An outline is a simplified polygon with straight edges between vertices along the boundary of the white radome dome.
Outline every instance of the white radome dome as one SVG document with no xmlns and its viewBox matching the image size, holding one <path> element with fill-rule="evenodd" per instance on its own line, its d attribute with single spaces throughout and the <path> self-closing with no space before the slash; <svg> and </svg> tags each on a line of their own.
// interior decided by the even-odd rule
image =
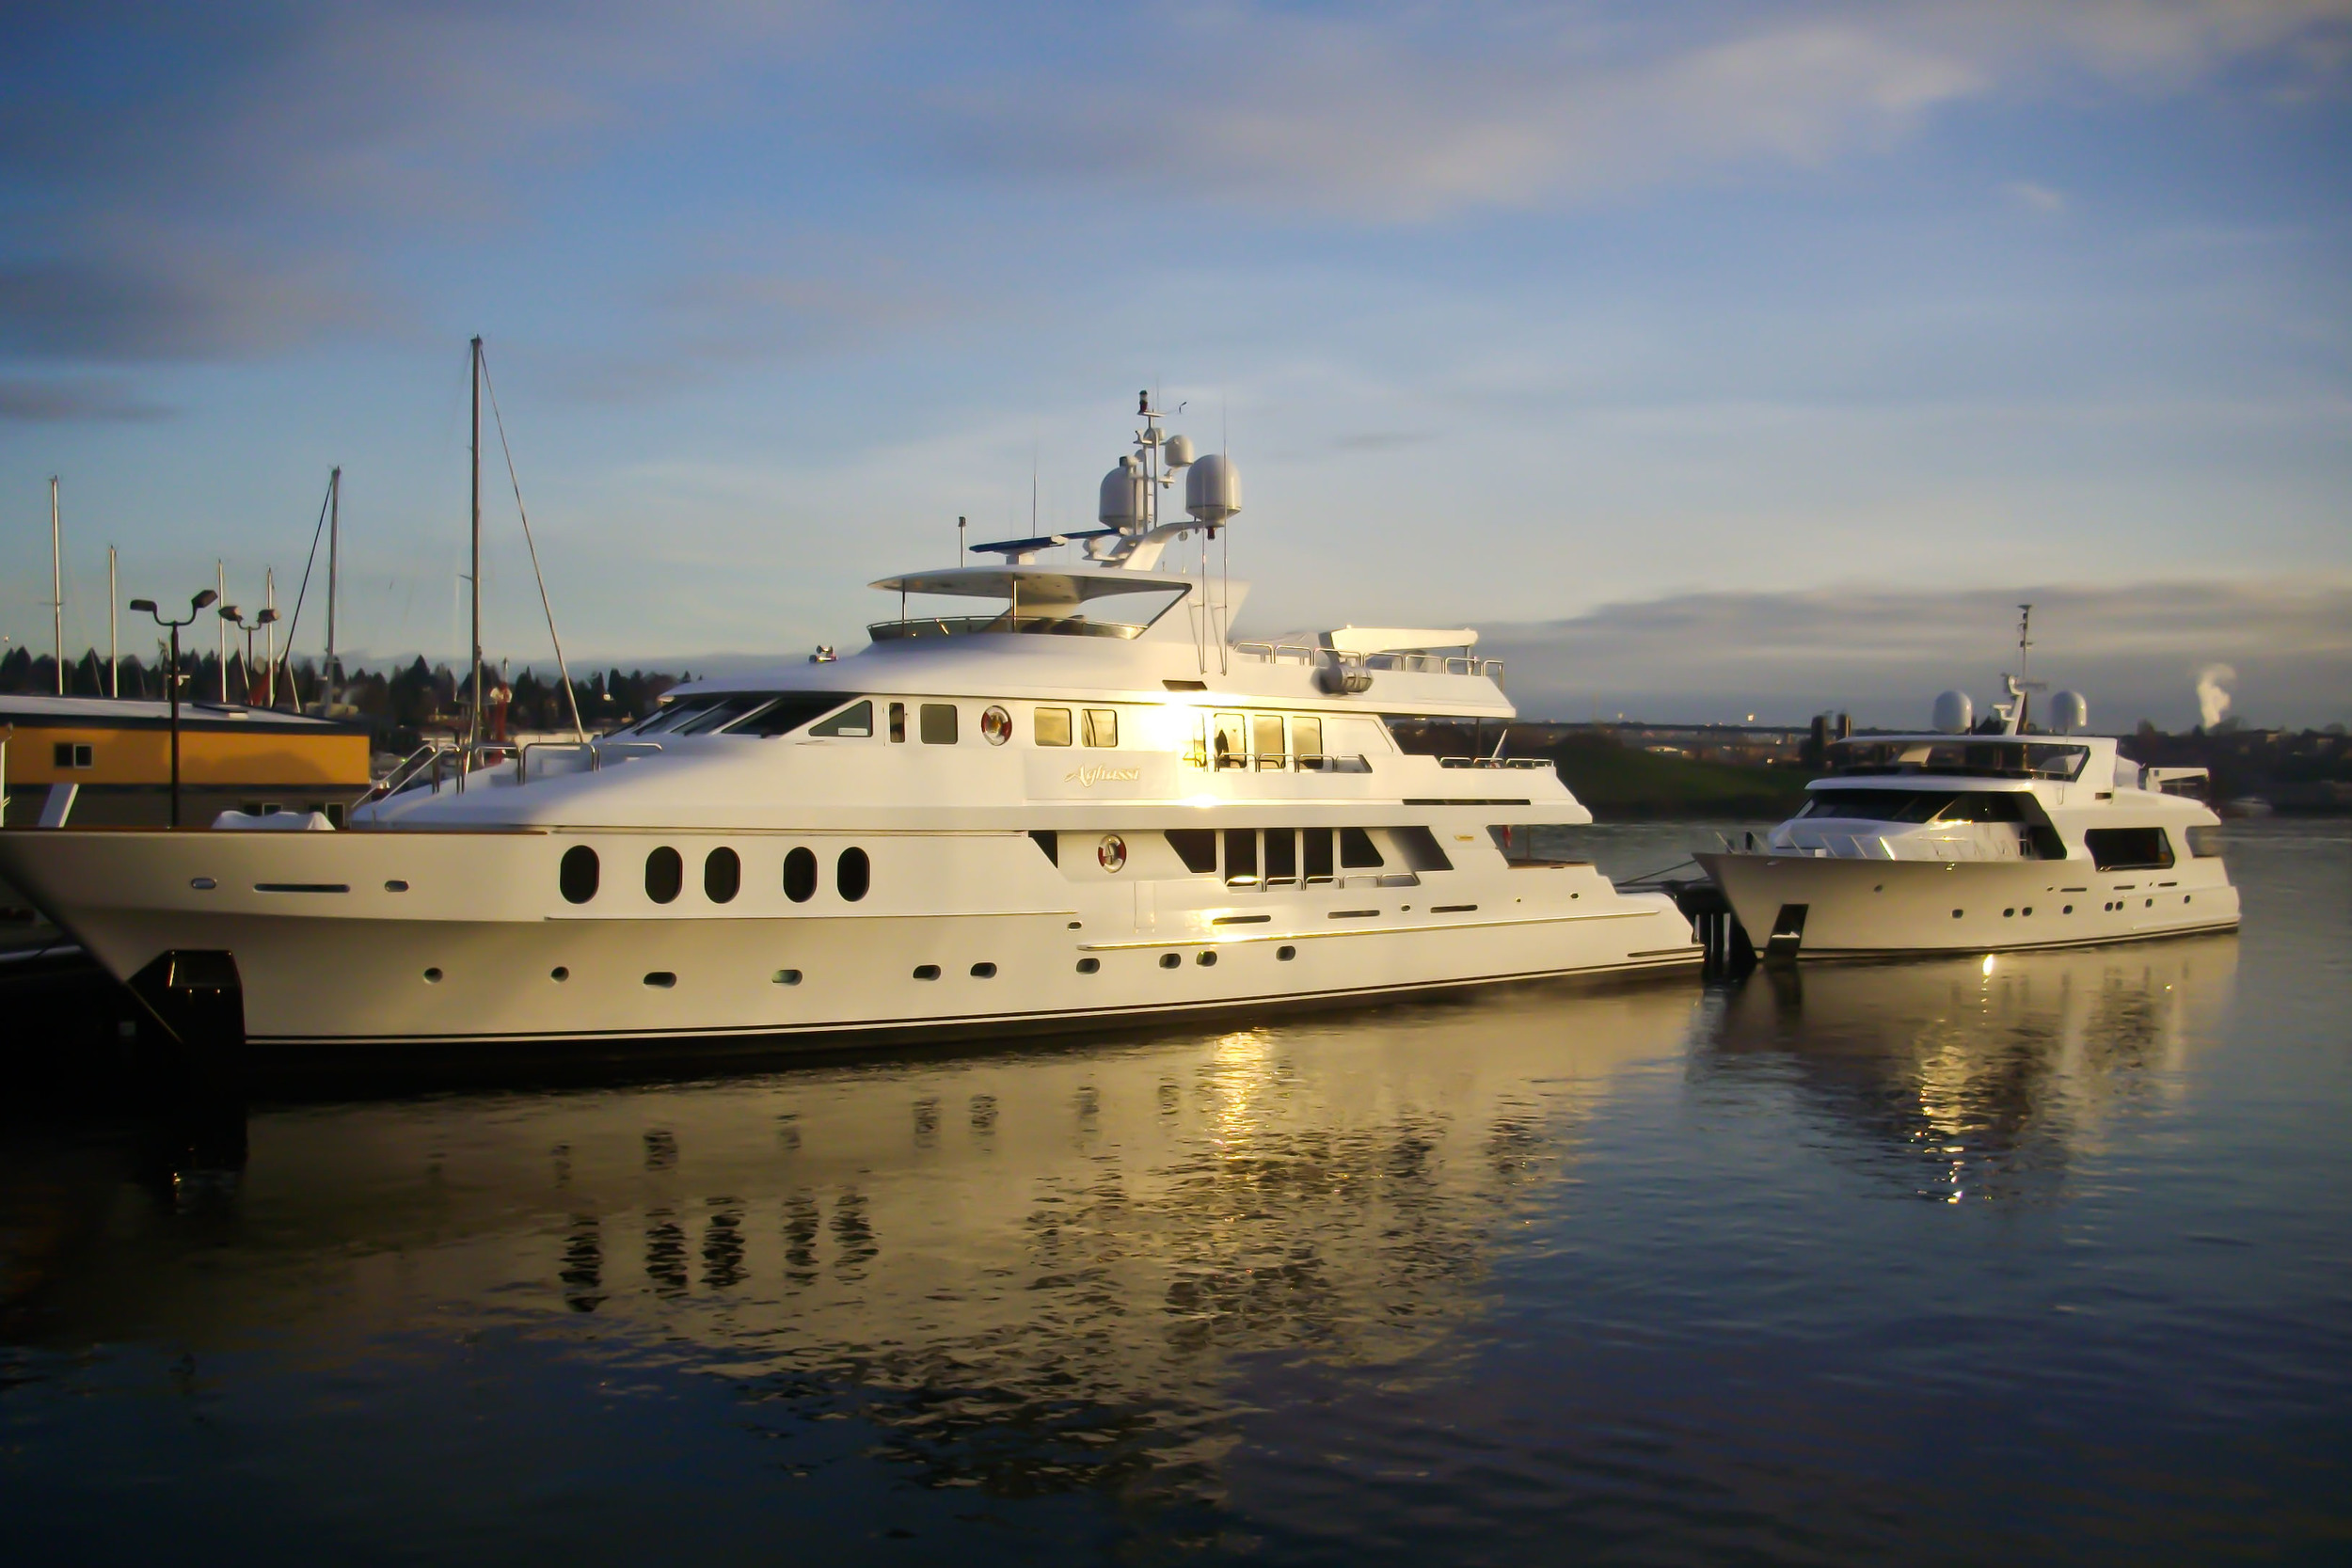
<svg viewBox="0 0 2352 1568">
<path fill-rule="evenodd" d="M 1241 485 L 1236 466 L 1223 453 L 1210 453 L 1200 457 L 1187 468 L 1185 504 L 1187 513 L 1198 521 L 1211 525 L 1221 524 L 1242 509 Z"/>
<path fill-rule="evenodd" d="M 1956 689 L 1943 691 L 1935 698 L 1932 710 L 1931 728 L 1941 733 L 1953 734 L 1967 734 L 1973 725 L 1973 701 L 1966 692 Z"/>
</svg>

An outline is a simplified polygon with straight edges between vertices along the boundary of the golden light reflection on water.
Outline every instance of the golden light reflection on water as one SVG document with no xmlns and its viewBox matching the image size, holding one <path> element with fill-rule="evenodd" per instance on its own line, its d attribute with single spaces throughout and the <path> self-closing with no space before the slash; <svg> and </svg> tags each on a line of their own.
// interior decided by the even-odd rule
<svg viewBox="0 0 2352 1568">
<path fill-rule="evenodd" d="M 1895 964 L 1816 965 L 1761 974 L 1717 1015 L 1708 1043 L 1723 1064 L 1778 1062 L 1792 1069 L 1805 1102 L 1841 1132 L 1863 1133 L 1862 1151 L 1894 1157 L 1887 1166 L 1924 1196 L 1947 1201 L 2039 1201 L 2056 1194 L 2073 1157 L 2103 1148 L 2115 1118 L 2176 1101 L 2184 1091 L 2190 1041 L 2209 1036 L 2234 990 L 2238 945 L 2234 935 L 2122 946 Z"/>
<path fill-rule="evenodd" d="M 1195 1037 L 821 1067 L 715 1083 L 279 1111 L 251 1119 L 249 1160 L 227 1216 L 235 1243 L 205 1271 L 163 1264 L 135 1245 L 92 1245 L 44 1272 L 34 1288 L 84 1333 L 178 1338 L 202 1351 L 262 1331 L 326 1356 L 420 1322 L 537 1325 L 693 1361 L 764 1399 L 850 1387 L 914 1461 L 1004 1487 L 1053 1485 L 1098 1454 L 1148 1446 L 1152 1470 L 1201 1480 L 1221 1451 L 1233 1358 L 1280 1353 L 1350 1363 L 1401 1362 L 1475 1312 L 1499 1243 L 1548 1177 L 1575 1158 L 1583 1119 L 1630 1065 L 1679 1057 L 1698 999 L 1687 984 L 1609 990 L 1541 990 Z M 107 1229 L 171 1240 L 134 1196 L 114 1200 Z M 1027 1445 L 960 1440 L 1009 1426 L 1047 1434 Z"/>
</svg>

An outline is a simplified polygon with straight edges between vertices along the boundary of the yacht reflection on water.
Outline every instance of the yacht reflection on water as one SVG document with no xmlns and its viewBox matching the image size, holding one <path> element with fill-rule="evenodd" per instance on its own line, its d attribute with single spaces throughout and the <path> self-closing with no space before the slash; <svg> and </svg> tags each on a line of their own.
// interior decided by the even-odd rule
<svg viewBox="0 0 2352 1568">
<path fill-rule="evenodd" d="M 1724 1075 L 1780 1073 L 1840 1132 L 1861 1132 L 1868 1158 L 1924 1196 L 1953 1201 L 2047 1200 L 2064 1176 L 2070 1155 L 2099 1147 L 2110 1119 L 2178 1095 L 2188 1040 L 2207 1037 L 2230 1002 L 2235 982 L 2237 938 L 2222 934 L 2125 947 L 2000 954 L 1937 961 L 1760 969 L 1745 987 L 1723 992 L 1698 1044 L 1701 1070 Z"/>
<path fill-rule="evenodd" d="M 939 1482 L 1029 1491 L 1147 1472 L 1198 1497 L 1226 1439 L 1233 1358 L 1270 1352 L 1372 1364 L 1409 1356 L 1478 1309 L 1501 1230 L 1575 1153 L 1581 1119 L 1625 1068 L 1678 1057 L 1701 1001 L 1680 989 L 1537 990 L 1263 1030 L 944 1059 L 871 1061 L 697 1084 L 275 1110 L 253 1115 L 241 1180 L 210 1182 L 201 1266 L 189 1266 L 197 1220 L 116 1172 L 81 1244 L 14 1259 L 16 1338 L 52 1345 L 163 1341 L 199 1358 L 268 1338 L 278 1356 L 361 1357 L 424 1325 L 554 1334 L 602 1363 L 683 1360 L 725 1375 L 787 1432 L 831 1413 L 876 1422 L 891 1450 Z M 18 1213 L 0 1232 L 25 1234 L 25 1190 L 0 1198 Z"/>
</svg>

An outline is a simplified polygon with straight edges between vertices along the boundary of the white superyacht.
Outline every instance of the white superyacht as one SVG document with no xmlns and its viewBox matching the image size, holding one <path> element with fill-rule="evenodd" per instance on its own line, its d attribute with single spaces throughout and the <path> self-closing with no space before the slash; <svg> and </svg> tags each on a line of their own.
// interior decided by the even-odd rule
<svg viewBox="0 0 2352 1568">
<path fill-rule="evenodd" d="M 978 547 L 995 560 L 882 579 L 900 612 L 872 626 L 865 651 L 683 688 L 632 729 L 579 744 L 458 748 L 393 778 L 335 831 L 318 815 L 251 822 L 319 831 L 12 831 L 0 834 L 0 870 L 173 1025 L 173 997 L 193 990 L 241 1009 L 241 1036 L 257 1053 L 298 1059 L 341 1048 L 518 1045 L 1011 1030 L 1402 994 L 1542 977 L 1696 966 L 1691 926 L 1664 895 L 1620 893 L 1589 863 L 1536 858 L 1534 830 L 1591 821 L 1546 761 L 1496 755 L 1513 708 L 1470 630 L 1341 628 L 1251 644 L 1227 636 L 1245 586 L 1213 568 L 1210 541 L 1240 509 L 1234 467 L 1167 432 L 1146 404 L 1132 455 L 1104 481 L 1100 529 Z M 1188 516 L 1160 522 L 1158 492 L 1183 475 Z M 914 597 L 982 602 L 977 613 L 917 614 Z M 1192 569 L 1168 569 L 1170 546 L 1194 540 Z M 1427 745 L 1431 732 L 1476 736 L 1472 747 Z M 1037 560 L 1074 543 L 1077 560 Z"/>
<path fill-rule="evenodd" d="M 1810 783 L 1804 809 L 1772 830 L 1761 850 L 1701 852 L 1695 857 L 1768 957 L 1804 958 L 1998 951 L 2082 945 L 2235 928 L 2240 902 L 2222 861 L 2219 818 L 2198 796 L 2207 785 L 2206 768 L 2144 767 L 2121 752 L 2117 738 L 2081 734 L 2088 707 L 2078 693 L 2059 691 L 2052 702 L 2053 734 L 2029 729 L 2030 684 L 2004 678 L 2010 699 L 1979 725 L 1966 693 L 1949 690 L 1938 697 L 1931 732 L 1847 737 L 1828 747 L 1829 776 Z"/>
</svg>

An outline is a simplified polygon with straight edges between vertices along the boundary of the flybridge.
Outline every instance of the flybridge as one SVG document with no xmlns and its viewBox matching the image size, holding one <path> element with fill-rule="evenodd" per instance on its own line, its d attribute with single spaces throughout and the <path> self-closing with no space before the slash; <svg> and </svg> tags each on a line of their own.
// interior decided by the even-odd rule
<svg viewBox="0 0 2352 1568">
<path fill-rule="evenodd" d="M 1001 566 L 907 574 L 872 584 L 902 595 L 900 618 L 868 626 L 873 642 L 993 633 L 1061 635 L 1132 640 L 1145 635 L 1176 603 L 1188 600 L 1186 621 L 1200 670 L 1225 665 L 1231 614 L 1237 602 L 1225 552 L 1220 550 L 1213 576 L 1209 546 L 1242 508 L 1238 470 L 1223 453 L 1197 454 L 1188 437 L 1167 431 L 1147 392 L 1139 395 L 1134 454 L 1123 457 L 1100 484 L 1097 529 L 978 544 L 977 553 L 999 555 Z M 987 615 L 912 615 L 904 600 L 914 594 L 1001 599 L 1006 608 Z M 1097 618 L 1085 606 L 1100 597 L 1157 593 L 1161 602 L 1119 618 Z M 1196 571 L 1169 573 L 1159 570 L 1168 546 L 1197 536 L 1200 542 Z M 1182 472 L 1185 477 L 1185 518 L 1162 522 L 1159 500 Z M 1082 562 L 1041 567 L 1039 553 L 1076 544 L 1083 549 Z"/>
<path fill-rule="evenodd" d="M 1469 628 L 1358 627 L 1291 634 L 1264 642 L 1232 643 L 1229 624 L 1248 587 L 1231 578 L 1226 546 L 1210 553 L 1242 506 L 1238 470 L 1224 453 L 1197 454 L 1189 438 L 1167 431 L 1148 393 L 1139 395 L 1134 449 L 1100 483 L 1097 528 L 982 543 L 970 550 L 1002 562 L 902 574 L 870 585 L 901 595 L 900 615 L 867 626 L 870 641 L 879 644 L 988 634 L 1040 635 L 1163 641 L 1189 635 L 1200 673 L 1228 673 L 1232 661 L 1312 665 L 1318 688 L 1335 695 L 1368 690 L 1375 669 L 1501 679 L 1502 662 L 1475 657 L 1476 632 Z M 911 613 L 914 595 L 991 599 L 1000 607 L 986 613 Z M 1184 518 L 1163 520 L 1160 501 L 1181 472 L 1184 477 Z M 1200 552 L 1186 567 L 1168 569 L 1168 548 L 1198 537 Z M 1040 563 L 1041 553 L 1074 545 L 1082 551 L 1076 562 Z"/>
</svg>

